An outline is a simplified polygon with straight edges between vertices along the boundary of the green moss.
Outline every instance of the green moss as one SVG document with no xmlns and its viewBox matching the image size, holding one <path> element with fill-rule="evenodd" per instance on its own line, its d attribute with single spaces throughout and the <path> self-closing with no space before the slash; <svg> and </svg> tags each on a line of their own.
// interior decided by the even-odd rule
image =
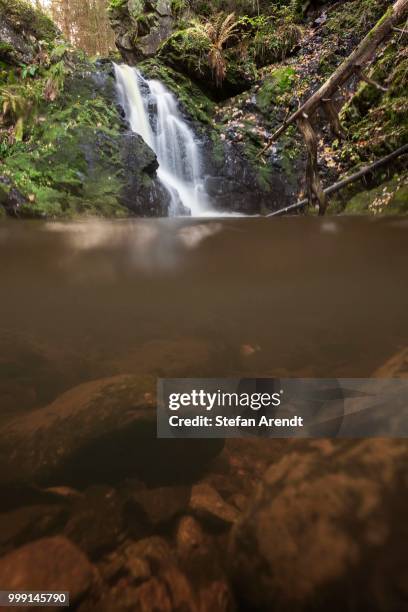
<svg viewBox="0 0 408 612">
<path fill-rule="evenodd" d="M 369 190 L 364 190 L 354 195 L 347 203 L 344 209 L 344 213 L 349 214 L 408 214 L 408 179 L 405 175 L 405 179 L 401 176 L 396 176 L 380 185 Z"/>
<path fill-rule="evenodd" d="M 0 0 L 0 17 L 6 19 L 10 24 L 15 26 L 19 31 L 24 31 L 32 35 L 38 40 L 50 42 L 54 41 L 57 35 L 58 31 L 55 25 L 47 15 L 41 11 L 33 7 L 31 3 L 25 0 Z"/>
<path fill-rule="evenodd" d="M 109 10 L 113 10 L 126 6 L 128 0 L 110 0 L 109 3 L 108 8 Z"/>
<path fill-rule="evenodd" d="M 266 113 L 270 112 L 272 106 L 281 103 L 280 99 L 282 95 L 292 90 L 296 80 L 296 71 L 291 67 L 283 67 L 274 70 L 267 76 L 258 92 L 257 99 L 257 104 L 261 111 L 261 112 Z"/>
<path fill-rule="evenodd" d="M 214 112 L 215 104 L 205 93 L 189 79 L 180 73 L 166 65 L 157 59 L 149 59 L 139 64 L 138 67 L 144 75 L 151 79 L 157 79 L 164 83 L 176 96 L 184 110 L 193 120 L 201 124 L 207 125 L 212 124 L 212 119 Z"/>
<path fill-rule="evenodd" d="M 357 38 L 361 38 L 367 34 L 371 28 L 377 24 L 378 20 L 382 20 L 382 16 L 391 8 L 388 0 L 352 0 L 345 6 L 340 4 L 328 13 L 328 19 L 322 30 L 325 33 L 330 32 L 342 36 L 346 33 L 350 33 Z"/>
<path fill-rule="evenodd" d="M 370 84 L 362 83 L 351 100 L 342 110 L 341 118 L 350 135 L 350 139 L 342 148 L 342 153 L 345 159 L 351 159 L 356 162 L 370 159 L 374 156 L 384 155 L 408 142 L 408 101 L 406 93 L 406 76 L 408 72 L 408 58 L 405 51 L 401 46 L 396 35 L 376 61 L 371 69 L 369 76 L 388 90 L 384 92 Z"/>
</svg>

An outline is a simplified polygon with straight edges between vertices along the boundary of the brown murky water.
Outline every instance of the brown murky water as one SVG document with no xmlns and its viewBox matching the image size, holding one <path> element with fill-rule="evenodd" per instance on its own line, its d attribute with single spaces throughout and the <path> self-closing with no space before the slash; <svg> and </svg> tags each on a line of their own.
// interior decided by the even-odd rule
<svg viewBox="0 0 408 612">
<path fill-rule="evenodd" d="M 64 390 L 85 380 L 125 372 L 152 372 L 163 375 L 225 377 L 234 374 L 257 375 L 368 376 L 398 349 L 408 344 L 408 221 L 395 219 L 333 218 L 325 220 L 301 217 L 269 220 L 257 219 L 94 221 L 73 223 L 7 222 L 0 224 L 1 282 L 0 319 L 0 393 L 1 421 L 20 410 L 27 410 L 46 403 Z"/>
</svg>

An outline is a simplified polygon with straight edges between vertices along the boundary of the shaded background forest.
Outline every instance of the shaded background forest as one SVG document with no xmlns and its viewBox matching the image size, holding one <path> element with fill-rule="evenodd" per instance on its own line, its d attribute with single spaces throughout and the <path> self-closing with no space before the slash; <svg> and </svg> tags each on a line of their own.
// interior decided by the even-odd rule
<svg viewBox="0 0 408 612">
<path fill-rule="evenodd" d="M 60 28 L 67 40 L 90 55 L 107 55 L 115 49 L 114 33 L 110 26 L 107 10 L 109 0 L 31 0 L 34 5 L 47 11 Z"/>
</svg>

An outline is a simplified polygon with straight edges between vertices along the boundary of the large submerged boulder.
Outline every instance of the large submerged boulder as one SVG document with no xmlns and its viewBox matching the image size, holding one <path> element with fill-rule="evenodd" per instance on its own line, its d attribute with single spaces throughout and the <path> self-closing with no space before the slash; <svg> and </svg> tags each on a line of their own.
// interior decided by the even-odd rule
<svg viewBox="0 0 408 612">
<path fill-rule="evenodd" d="M 408 510 L 406 466 L 408 446 L 405 440 L 330 440 L 298 442 L 289 453 L 268 469 L 256 496 L 245 515 L 234 528 L 231 536 L 230 567 L 240 596 L 251 610 L 275 609 L 284 612 L 330 609 L 337 612 L 349 609 L 351 600 L 356 610 L 370 610 L 377 612 L 399 611 L 407 608 L 408 598 L 405 543 L 408 533 L 404 518 Z"/>
<path fill-rule="evenodd" d="M 21 483 L 25 484 L 70 485 L 79 486 L 95 483 L 105 483 L 116 482 L 128 476 L 137 476 L 147 482 L 166 483 L 190 479 L 200 473 L 211 459 L 217 455 L 224 445 L 218 440 L 158 439 L 156 433 L 156 379 L 149 376 L 139 377 L 125 375 L 85 383 L 63 394 L 50 405 L 15 419 L 0 430 L 0 485 Z"/>
<path fill-rule="evenodd" d="M 97 582 L 97 575 L 93 567 L 85 555 L 65 537 L 54 537 L 41 539 L 26 545 L 1 558 L 0 563 L 0 582 L 9 589 L 15 591 L 24 591 L 28 590 L 48 592 L 52 591 L 59 592 L 69 592 L 70 605 L 75 605 L 91 588 Z M 26 610 L 27 606 L 19 606 L 16 610 Z"/>
</svg>

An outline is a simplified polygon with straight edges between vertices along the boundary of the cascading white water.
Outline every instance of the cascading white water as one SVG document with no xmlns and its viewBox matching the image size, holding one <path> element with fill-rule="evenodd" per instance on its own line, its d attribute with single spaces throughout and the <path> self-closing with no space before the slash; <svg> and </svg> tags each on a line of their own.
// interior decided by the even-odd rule
<svg viewBox="0 0 408 612">
<path fill-rule="evenodd" d="M 203 216 L 211 214 L 208 196 L 204 187 L 200 146 L 190 128 L 181 115 L 176 98 L 158 80 L 146 80 L 135 67 L 115 64 L 116 79 L 120 102 L 123 107 L 132 130 L 140 135 L 156 154 L 159 163 L 158 176 L 162 183 L 171 195 L 171 214 L 176 215 L 185 207 L 191 211 L 192 216 Z"/>
</svg>

